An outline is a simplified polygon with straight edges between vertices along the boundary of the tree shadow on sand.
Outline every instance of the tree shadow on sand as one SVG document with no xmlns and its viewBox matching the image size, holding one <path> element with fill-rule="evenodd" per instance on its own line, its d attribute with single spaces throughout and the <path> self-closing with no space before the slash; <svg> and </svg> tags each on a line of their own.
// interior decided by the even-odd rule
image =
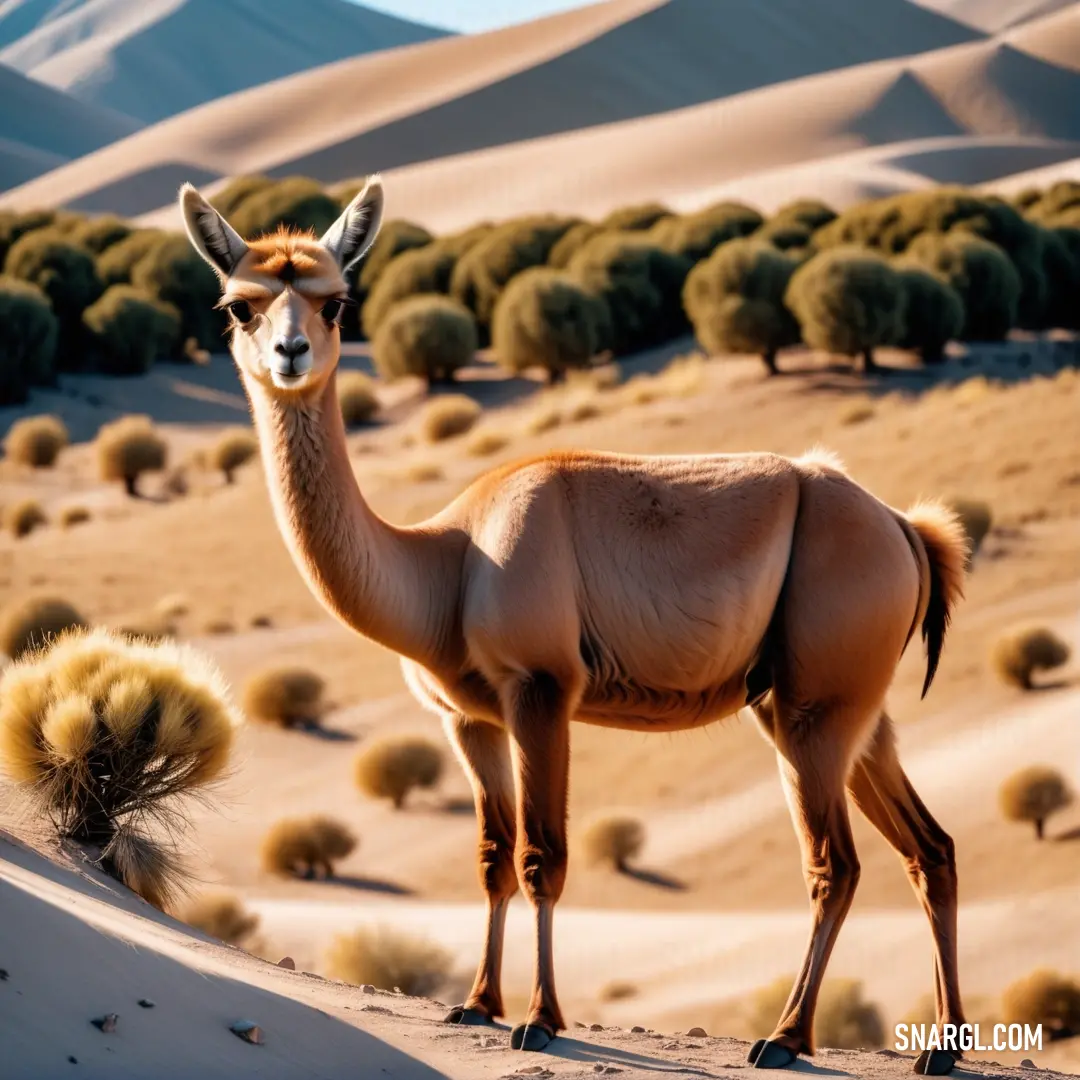
<svg viewBox="0 0 1080 1080">
<path fill-rule="evenodd" d="M 330 877 L 317 879 L 320 884 L 336 886 L 385 895 L 400 896 L 412 896 L 414 891 L 409 888 L 390 881 L 356 875 L 342 875 L 336 874 Z"/>
<path fill-rule="evenodd" d="M 624 875 L 645 884 L 673 891 L 685 891 L 687 887 L 685 883 L 678 879 L 660 872 L 637 867 L 625 866 L 619 871 Z"/>
</svg>

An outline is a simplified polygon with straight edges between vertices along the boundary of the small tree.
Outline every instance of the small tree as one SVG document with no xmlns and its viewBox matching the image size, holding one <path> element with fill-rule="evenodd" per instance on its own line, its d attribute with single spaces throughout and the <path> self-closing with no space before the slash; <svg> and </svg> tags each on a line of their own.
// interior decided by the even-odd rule
<svg viewBox="0 0 1080 1080">
<path fill-rule="evenodd" d="M 99 471 L 102 479 L 108 481 L 122 481 L 129 496 L 136 497 L 138 479 L 145 472 L 163 470 L 167 464 L 168 448 L 166 442 L 155 430 L 148 416 L 130 415 L 102 426 L 98 433 L 96 442 Z"/>
<path fill-rule="evenodd" d="M 965 317 L 963 302 L 959 294 L 944 279 L 919 266 L 901 261 L 894 265 L 899 275 L 905 299 L 905 331 L 898 343 L 900 348 L 918 351 L 926 364 L 938 363 L 943 359 L 945 346 L 961 334 Z"/>
<path fill-rule="evenodd" d="M 512 280 L 500 297 L 493 316 L 492 343 L 500 363 L 517 373 L 533 366 L 545 368 L 552 383 L 561 380 L 569 369 L 587 368 L 600 350 L 603 332 L 609 317 L 602 300 L 589 293 L 567 274 L 537 266 L 520 274 Z"/>
<path fill-rule="evenodd" d="M 1014 774 L 1003 783 L 999 792 L 999 802 L 1002 815 L 1009 821 L 1034 824 L 1036 839 L 1043 840 L 1045 820 L 1072 803 L 1073 795 L 1063 776 L 1055 769 L 1045 766 L 1031 766 Z"/>
<path fill-rule="evenodd" d="M 456 370 L 472 362 L 477 346 L 477 329 L 472 314 L 460 304 L 446 297 L 435 295 L 420 295 L 400 302 L 391 309 L 373 338 L 371 351 L 374 364 L 381 377 L 389 380 L 409 375 L 422 377 L 431 382 L 450 382 Z"/>
<path fill-rule="evenodd" d="M 87 219 L 76 224 L 67 235 L 73 243 L 81 245 L 95 256 L 99 256 L 108 249 L 130 236 L 134 230 L 129 223 L 114 215 L 105 215 L 100 217 Z"/>
<path fill-rule="evenodd" d="M 267 670 L 252 676 L 245 685 L 243 695 L 243 708 L 248 717 L 287 728 L 298 726 L 311 727 L 318 724 L 326 710 L 324 681 L 317 673 L 301 668 L 278 668 Z"/>
<path fill-rule="evenodd" d="M 717 247 L 731 240 L 752 235 L 763 223 L 764 219 L 759 212 L 740 203 L 722 202 L 693 213 L 661 219 L 648 231 L 649 238 L 666 250 L 687 259 L 692 264 L 711 255 Z"/>
<path fill-rule="evenodd" d="M 357 305 L 346 308 L 342 322 L 342 333 L 347 338 L 355 338 L 361 333 L 360 312 L 370 292 L 385 270 L 397 256 L 430 245 L 434 240 L 433 235 L 423 227 L 407 220 L 393 219 L 382 224 L 376 239 L 356 273 L 351 276 L 350 295 Z"/>
<path fill-rule="evenodd" d="M 596 236 L 602 233 L 610 231 L 599 225 L 589 222 L 579 222 L 566 231 L 552 247 L 548 256 L 547 265 L 553 269 L 563 270 L 567 268 L 572 257 L 577 251 Z"/>
<path fill-rule="evenodd" d="M 232 216 L 243 203 L 255 195 L 272 188 L 276 181 L 264 175 L 241 174 L 230 179 L 209 202 L 227 219 L 232 221 Z"/>
<path fill-rule="evenodd" d="M 587 824 L 582 833 L 581 844 L 586 861 L 591 865 L 608 865 L 622 873 L 628 872 L 630 860 L 639 854 L 644 844 L 645 830 L 641 822 L 634 818 L 617 814 L 607 814 L 595 818 Z"/>
<path fill-rule="evenodd" d="M 83 315 L 94 367 L 104 373 L 114 375 L 134 375 L 146 373 L 156 360 L 178 354 L 180 342 L 180 315 L 173 306 L 126 285 L 116 285 L 109 288 Z"/>
<path fill-rule="evenodd" d="M 361 320 L 364 335 L 371 341 L 392 309 L 402 301 L 423 294 L 447 294 L 451 276 L 458 256 L 445 242 L 441 241 L 407 251 L 393 258 L 373 285 L 362 307 Z"/>
<path fill-rule="evenodd" d="M 402 808 L 408 795 L 414 790 L 433 788 L 438 782 L 443 772 L 443 753 L 438 745 L 421 736 L 389 736 L 374 741 L 361 750 L 355 761 L 355 776 L 357 784 L 362 793 L 372 798 L 389 799 L 396 810 Z"/>
<path fill-rule="evenodd" d="M 1036 672 L 1049 671 L 1067 664 L 1072 652 L 1067 643 L 1047 627 L 1026 625 L 1010 629 L 997 640 L 991 652 L 991 664 L 1003 682 L 1025 690 L 1034 690 L 1033 676 Z"/>
<path fill-rule="evenodd" d="M 796 320 L 784 305 L 784 295 L 797 264 L 769 244 L 753 239 L 733 240 L 723 245 L 691 271 L 683 291 L 683 303 L 699 341 L 709 353 L 754 353 L 760 355 L 770 373 L 776 374 L 776 351 L 798 341 L 799 329 Z"/>
<path fill-rule="evenodd" d="M 4 441 L 4 452 L 8 459 L 33 468 L 48 468 L 54 465 L 60 453 L 70 442 L 67 426 L 57 417 L 50 414 L 23 418 L 12 425 Z"/>
<path fill-rule="evenodd" d="M 208 464 L 223 474 L 227 484 L 234 483 L 236 470 L 257 456 L 259 449 L 257 438 L 250 428 L 238 426 L 228 429 L 221 434 L 211 449 L 208 458 Z"/>
<path fill-rule="evenodd" d="M 103 289 L 118 284 L 131 284 L 134 267 L 154 248 L 163 242 L 168 234 L 156 229 L 137 230 L 108 248 L 97 258 L 96 267 Z"/>
<path fill-rule="evenodd" d="M 81 614 L 69 603 L 61 598 L 47 597 L 30 597 L 0 610 L 0 652 L 13 660 L 18 660 L 24 655 L 48 645 L 53 639 L 67 631 L 86 627 L 86 623 Z"/>
<path fill-rule="evenodd" d="M 248 238 L 273 232 L 281 227 L 302 231 L 310 230 L 320 236 L 334 223 L 342 209 L 317 181 L 303 177 L 291 177 L 276 181 L 250 194 L 242 200 L 229 217 L 230 223 L 242 237 Z"/>
<path fill-rule="evenodd" d="M 967 564 L 969 568 L 993 526 L 993 511 L 988 502 L 980 500 L 960 498 L 949 499 L 949 506 L 959 519 L 968 540 L 969 550 Z"/>
<path fill-rule="evenodd" d="M 0 338 L 0 404 L 19 404 L 26 400 L 31 386 L 48 384 L 53 381 L 59 332 L 59 323 L 44 292 L 38 286 L 7 276 L 0 276 L 0 324 L 5 328 Z"/>
<path fill-rule="evenodd" d="M 357 838 L 347 826 L 334 819 L 319 815 L 306 818 L 285 819 L 276 823 L 265 836 L 261 851 L 263 868 L 272 873 L 309 879 L 331 879 L 334 875 L 334 863 L 348 856 L 357 846 Z"/>
<path fill-rule="evenodd" d="M 600 229 L 622 231 L 639 231 L 648 230 L 659 221 L 675 217 L 674 211 L 662 203 L 653 201 L 640 204 L 634 204 L 621 207 L 609 212 L 599 223 Z"/>
<path fill-rule="evenodd" d="M 894 344 L 901 339 L 904 331 L 904 294 L 899 276 L 881 256 L 865 249 L 841 246 L 816 255 L 794 272 L 785 296 L 785 303 L 799 321 L 803 338 L 812 348 L 852 356 L 862 355 L 864 371 L 875 371 L 874 350 L 879 347 Z"/>
<path fill-rule="evenodd" d="M 1080 984 L 1051 970 L 1040 969 L 1010 984 L 1002 994 L 1002 1019 L 1007 1024 L 1042 1025 L 1050 1041 L 1073 1037 L 1080 1034 Z"/>
</svg>

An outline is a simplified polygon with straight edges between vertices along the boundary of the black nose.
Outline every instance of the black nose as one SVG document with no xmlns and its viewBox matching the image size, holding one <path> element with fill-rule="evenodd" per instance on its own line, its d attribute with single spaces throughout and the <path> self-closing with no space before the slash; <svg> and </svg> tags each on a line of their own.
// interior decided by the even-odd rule
<svg viewBox="0 0 1080 1080">
<path fill-rule="evenodd" d="M 274 351 L 285 357 L 291 361 L 309 351 L 310 346 L 308 341 L 303 336 L 291 339 L 279 338 L 274 345 Z"/>
</svg>

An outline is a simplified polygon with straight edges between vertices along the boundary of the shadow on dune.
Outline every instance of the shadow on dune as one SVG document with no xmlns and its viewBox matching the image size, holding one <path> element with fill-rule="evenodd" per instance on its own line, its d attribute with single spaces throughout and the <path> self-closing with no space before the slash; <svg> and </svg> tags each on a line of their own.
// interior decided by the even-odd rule
<svg viewBox="0 0 1080 1080">
<path fill-rule="evenodd" d="M 379 894 L 397 896 L 409 896 L 413 894 L 413 890 L 395 883 L 377 879 L 353 875 L 336 875 L 323 879 L 319 879 L 319 884 L 334 885 Z"/>
<path fill-rule="evenodd" d="M 626 876 L 646 884 L 673 891 L 684 891 L 686 887 L 685 883 L 675 878 L 656 871 L 639 868 L 627 867 L 621 871 Z"/>
</svg>

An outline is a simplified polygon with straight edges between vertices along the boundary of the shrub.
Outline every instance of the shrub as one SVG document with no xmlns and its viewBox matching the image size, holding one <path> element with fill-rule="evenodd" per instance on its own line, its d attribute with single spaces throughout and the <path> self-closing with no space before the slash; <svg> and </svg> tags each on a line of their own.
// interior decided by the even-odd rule
<svg viewBox="0 0 1080 1080">
<path fill-rule="evenodd" d="M 129 237 L 134 231 L 129 223 L 114 215 L 104 215 L 96 218 L 86 219 L 76 224 L 67 235 L 72 242 L 83 247 L 95 256 L 99 256 L 107 250 Z"/>
<path fill-rule="evenodd" d="M 374 418 L 379 409 L 379 403 L 376 393 L 374 380 L 361 371 L 339 371 L 337 378 L 337 394 L 344 424 L 347 429 L 354 428 L 367 423 Z"/>
<path fill-rule="evenodd" d="M 0 653 L 18 661 L 23 655 L 43 647 L 65 631 L 84 628 L 88 625 L 77 610 L 66 601 L 51 597 L 33 597 L 0 610 Z"/>
<path fill-rule="evenodd" d="M 48 298 L 58 322 L 57 358 L 59 367 L 70 370 L 78 366 L 84 339 L 82 319 L 84 311 L 101 296 L 102 288 L 92 256 L 83 248 L 73 243 L 54 229 L 45 229 L 26 234 L 11 247 L 4 265 L 4 273 L 38 286 Z"/>
<path fill-rule="evenodd" d="M 275 181 L 264 175 L 243 174 L 231 178 L 214 197 L 209 200 L 216 210 L 232 223 L 232 216 L 243 203 L 252 197 L 274 186 Z"/>
<path fill-rule="evenodd" d="M 144 229 L 136 231 L 107 249 L 98 257 L 96 265 L 99 278 L 104 289 L 119 284 L 131 284 L 132 275 L 137 264 L 166 239 L 167 234 L 157 229 Z"/>
<path fill-rule="evenodd" d="M 114 620 L 110 628 L 118 634 L 129 640 L 149 642 L 159 642 L 176 636 L 177 630 L 173 622 L 159 613 L 134 614 Z"/>
<path fill-rule="evenodd" d="M 1026 690 L 1034 689 L 1032 678 L 1035 673 L 1052 670 L 1067 663 L 1071 654 L 1069 645 L 1048 628 L 1036 626 L 1020 626 L 1012 629 L 998 639 L 991 652 L 991 663 L 998 676 L 1008 684 Z"/>
<path fill-rule="evenodd" d="M 190 610 L 190 602 L 185 594 L 174 593 L 163 596 L 154 606 L 154 611 L 159 615 L 170 620 L 181 618 L 189 614 Z"/>
<path fill-rule="evenodd" d="M 356 848 L 357 840 L 346 826 L 332 819 L 320 815 L 307 818 L 287 819 L 277 822 L 269 831 L 263 841 L 261 852 L 263 868 L 272 873 L 309 879 L 334 877 L 334 862 L 346 857 Z"/>
<path fill-rule="evenodd" d="M 1014 774 L 1003 783 L 999 791 L 999 804 L 1003 816 L 1007 821 L 1030 823 L 1034 825 L 1037 840 L 1042 840 L 1044 836 L 1044 826 L 1047 818 L 1070 805 L 1074 797 L 1063 776 L 1055 769 L 1045 766 L 1031 766 Z"/>
<path fill-rule="evenodd" d="M 208 463 L 214 469 L 223 472 L 227 485 L 234 482 L 236 470 L 257 456 L 259 449 L 258 441 L 254 433 L 250 428 L 237 426 L 224 431 L 211 449 L 208 458 Z"/>
<path fill-rule="evenodd" d="M 180 340 L 180 316 L 175 307 L 127 285 L 115 285 L 107 289 L 101 297 L 84 312 L 83 318 L 95 369 L 110 375 L 134 375 L 146 373 L 157 359 L 178 355 Z"/>
<path fill-rule="evenodd" d="M 966 318 L 961 333 L 964 340 L 1002 340 L 1017 323 L 1021 291 L 1021 278 L 1006 254 L 994 244 L 968 233 L 962 231 L 943 235 L 927 234 L 916 239 L 908 250 L 908 258 L 944 278 L 960 297 Z"/>
<path fill-rule="evenodd" d="M 68 506 L 61 511 L 58 520 L 61 528 L 67 529 L 91 521 L 91 513 L 86 507 L 80 506 Z"/>
<path fill-rule="evenodd" d="M 675 214 L 670 208 L 661 203 L 653 201 L 621 207 L 609 212 L 599 223 L 599 227 L 606 230 L 631 231 L 647 230 L 661 220 L 673 218 Z"/>
<path fill-rule="evenodd" d="M 1044 273 L 1048 284 L 1048 291 L 1043 323 L 1046 328 L 1080 329 L 1080 313 L 1074 299 L 1080 292 L 1080 228 L 1039 229 L 1042 241 Z"/>
<path fill-rule="evenodd" d="M 582 247 L 596 236 L 609 231 L 601 226 L 588 222 L 579 222 L 566 231 L 552 247 L 548 256 L 547 265 L 553 269 L 566 269 L 573 255 Z"/>
<path fill-rule="evenodd" d="M 242 237 L 248 238 L 276 231 L 280 227 L 303 231 L 311 230 L 318 236 L 323 234 L 335 221 L 342 211 L 338 204 L 317 181 L 302 177 L 291 177 L 272 182 L 253 191 L 240 201 L 229 217 L 230 223 Z"/>
<path fill-rule="evenodd" d="M 609 330 L 603 335 L 602 346 L 617 356 L 623 356 L 672 339 L 687 330 L 687 321 L 681 303 L 681 293 L 691 263 L 686 259 L 670 253 L 636 234 L 604 233 L 589 241 L 570 260 L 568 272 L 595 296 L 604 300 L 610 316 Z"/>
<path fill-rule="evenodd" d="M 489 456 L 498 452 L 508 446 L 511 438 L 503 432 L 492 429 L 478 431 L 468 442 L 466 449 L 470 455 L 480 457 Z"/>
<path fill-rule="evenodd" d="M 323 696 L 325 688 L 324 680 L 314 672 L 300 668 L 281 668 L 266 670 L 248 679 L 243 692 L 243 710 L 251 718 L 286 727 L 315 725 L 320 721 L 326 707 Z"/>
<path fill-rule="evenodd" d="M 4 441 L 4 451 L 6 456 L 13 461 L 36 468 L 48 468 L 54 465 L 61 451 L 69 442 L 69 434 L 65 424 L 58 417 L 51 415 L 40 415 L 22 419 L 13 423 Z"/>
<path fill-rule="evenodd" d="M 850 979 L 826 979 L 822 984 L 815 1016 L 815 1045 L 836 1049 L 876 1049 L 884 1044 L 885 1030 L 879 1009 L 872 1003 L 864 1000 L 862 982 Z M 753 1034 L 766 1036 L 772 1032 L 783 1012 L 795 980 L 794 976 L 784 976 L 754 992 L 748 1018 Z"/>
<path fill-rule="evenodd" d="M 797 343 L 800 331 L 796 320 L 784 305 L 784 296 L 797 264 L 774 247 L 755 239 L 734 240 L 723 245 L 690 272 L 683 290 L 683 303 L 700 343 L 711 354 L 732 352 L 759 354 L 771 374 L 776 372 L 776 353 L 780 348 Z"/>
<path fill-rule="evenodd" d="M 20 538 L 27 536 L 34 530 L 47 524 L 47 518 L 40 504 L 35 499 L 27 498 L 18 501 L 7 508 L 4 513 L 5 523 L 14 536 Z"/>
<path fill-rule="evenodd" d="M 812 230 L 805 226 L 797 223 L 772 220 L 767 222 L 752 235 L 755 241 L 766 243 L 777 249 L 782 251 L 806 249 L 811 243 Z"/>
<path fill-rule="evenodd" d="M 410 375 L 422 377 L 431 382 L 451 381 L 454 372 L 472 361 L 477 347 L 477 328 L 471 313 L 460 304 L 443 296 L 421 295 L 402 301 L 393 307 L 379 327 L 372 341 L 372 360 L 379 374 L 388 380 Z"/>
<path fill-rule="evenodd" d="M 1041 1025 L 1051 1041 L 1080 1035 L 1080 984 L 1051 970 L 1039 969 L 1007 986 L 1002 996 L 1002 1019 L 1007 1024 Z"/>
<path fill-rule="evenodd" d="M 179 914 L 180 921 L 228 944 L 238 945 L 252 935 L 261 920 L 258 915 L 247 910 L 239 897 L 232 893 L 223 891 L 203 894 L 187 904 Z"/>
<path fill-rule="evenodd" d="M 357 337 L 360 332 L 359 314 L 367 297 L 376 283 L 393 260 L 406 252 L 425 247 L 433 242 L 434 238 L 428 230 L 410 221 L 395 219 L 383 223 L 373 244 L 363 261 L 350 286 L 350 295 L 356 303 L 357 307 L 347 307 L 342 320 L 342 334 L 349 339 Z"/>
<path fill-rule="evenodd" d="M 969 550 L 967 564 L 970 566 L 992 528 L 993 514 L 989 504 L 983 501 L 960 498 L 949 499 L 949 507 L 958 518 L 967 538 Z"/>
<path fill-rule="evenodd" d="M 764 219 L 758 211 L 739 203 L 722 202 L 687 215 L 669 217 L 660 221 L 649 230 L 649 238 L 668 251 L 695 263 L 708 256 L 720 245 L 734 239 L 751 235 L 763 224 Z"/>
<path fill-rule="evenodd" d="M 378 330 L 393 309 L 404 300 L 423 294 L 446 294 L 457 257 L 444 242 L 437 242 L 404 253 L 392 259 L 372 287 L 361 310 L 361 321 L 364 334 L 370 340 L 374 340 Z"/>
<path fill-rule="evenodd" d="M 609 317 L 603 301 L 587 291 L 567 274 L 541 267 L 525 270 L 513 279 L 502 294 L 495 308 L 492 327 L 492 343 L 500 363 L 518 373 L 533 366 L 544 368 L 553 383 L 563 377 L 568 369 L 588 367 L 599 351 Z"/>
<path fill-rule="evenodd" d="M 441 777 L 443 769 L 443 752 L 438 745 L 422 736 L 384 736 L 361 749 L 355 760 L 355 780 L 362 793 L 372 798 L 390 799 L 395 809 L 401 809 L 412 790 L 433 788 Z"/>
<path fill-rule="evenodd" d="M 440 397 L 429 401 L 421 411 L 418 421 L 418 429 L 423 439 L 429 443 L 439 442 L 466 433 L 474 427 L 482 414 L 482 407 L 469 397 L 459 394 L 453 394 Z"/>
<path fill-rule="evenodd" d="M 794 273 L 785 296 L 785 303 L 799 321 L 803 338 L 812 348 L 851 356 L 862 355 L 866 372 L 875 369 L 873 351 L 877 347 L 896 343 L 902 337 L 904 297 L 900 277 L 882 257 L 870 251 L 852 247 L 839 247 L 814 256 Z"/>
<path fill-rule="evenodd" d="M 899 275 L 905 300 L 904 317 L 905 330 L 898 343 L 901 348 L 918 351 L 925 364 L 941 362 L 946 344 L 960 336 L 964 326 L 965 316 L 963 301 L 955 289 L 939 276 L 919 266 L 899 261 L 894 267 Z"/>
<path fill-rule="evenodd" d="M 363 927 L 354 931 L 336 936 L 326 955 L 327 972 L 331 977 L 356 985 L 370 985 L 383 990 L 399 990 L 408 995 L 426 997 L 438 991 L 450 974 L 452 955 L 435 943 L 385 927 Z"/>
<path fill-rule="evenodd" d="M 54 643 L 48 651 L 27 657 L 7 668 L 0 682 L 0 756 L 9 778 L 53 820 L 62 835 L 101 850 L 100 866 L 151 902 L 161 907 L 176 890 L 181 877 L 173 837 L 182 820 L 182 797 L 203 791 L 223 774 L 228 762 L 236 723 L 221 676 L 199 653 L 174 645 L 131 644 L 103 630 L 75 633 Z M 147 831 L 147 824 L 157 825 L 158 836 Z"/>
<path fill-rule="evenodd" d="M 11 248 L 18 240 L 29 233 L 54 227 L 55 231 L 63 231 L 56 211 L 39 209 L 24 212 L 12 211 L 0 211 L 0 264 L 2 264 Z"/>
<path fill-rule="evenodd" d="M 645 841 L 645 828 L 639 820 L 623 815 L 611 814 L 597 817 L 587 824 L 582 833 L 581 842 L 583 854 L 588 865 L 606 865 L 624 873 L 628 871 L 628 862 L 640 853 Z"/>
<path fill-rule="evenodd" d="M 5 327 L 0 344 L 0 405 L 22 403 L 27 399 L 30 386 L 49 384 L 54 378 L 57 345 L 59 338 L 59 323 L 44 292 L 38 286 L 7 276 L 0 276 L 0 323 Z"/>
<path fill-rule="evenodd" d="M 834 209 L 822 201 L 814 199 L 798 199 L 777 209 L 770 220 L 773 223 L 805 227 L 812 232 L 828 224 L 838 216 Z"/>
<path fill-rule="evenodd" d="M 137 496 L 137 482 L 143 472 L 164 470 L 167 461 L 168 449 L 166 442 L 153 427 L 148 416 L 129 415 L 100 427 L 96 442 L 100 478 L 107 481 L 122 481 L 129 496 Z"/>
</svg>

